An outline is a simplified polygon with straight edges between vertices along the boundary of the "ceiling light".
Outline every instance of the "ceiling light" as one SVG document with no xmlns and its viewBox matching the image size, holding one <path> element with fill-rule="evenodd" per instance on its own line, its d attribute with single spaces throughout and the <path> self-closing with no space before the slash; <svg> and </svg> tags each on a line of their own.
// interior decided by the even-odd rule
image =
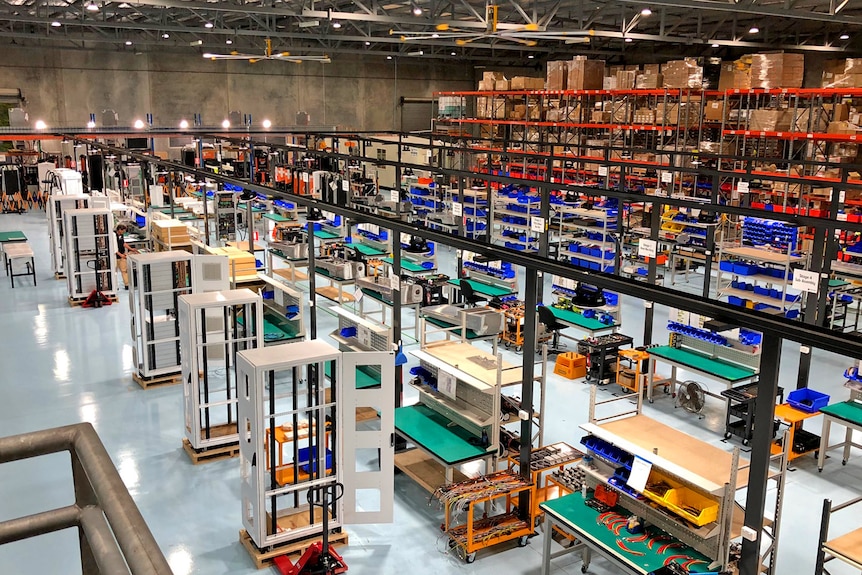
<svg viewBox="0 0 862 575">
<path fill-rule="evenodd" d="M 341 24 L 341 23 L 337 21 L 333 21 L 335 22 L 332 22 L 332 28 L 336 29 L 340 29 L 342 25 Z"/>
<path fill-rule="evenodd" d="M 47 127 L 46 123 L 42 120 L 37 120 L 35 123 L 35 129 L 39 130 L 43 130 L 47 128 Z"/>
<path fill-rule="evenodd" d="M 413 10 L 413 14 L 417 16 L 421 16 L 423 12 L 421 8 L 418 6 L 414 6 Z"/>
<path fill-rule="evenodd" d="M 760 31 L 758 27 L 757 26 L 753 26 L 748 30 L 749 34 L 758 34 Z"/>
<path fill-rule="evenodd" d="M 227 45 L 229 45 L 233 44 L 233 41 L 231 39 L 227 39 L 226 42 Z"/>
<path fill-rule="evenodd" d="M 272 124 L 272 123 L 269 119 L 265 119 L 262 121 L 262 125 L 264 129 L 268 129 L 271 128 Z"/>
<path fill-rule="evenodd" d="M 431 37 L 434 38 L 439 38 L 439 34 L 435 33 L 433 33 Z"/>
<path fill-rule="evenodd" d="M 841 40 L 847 40 L 850 38 L 849 34 L 845 33 L 844 33 L 839 36 L 840 41 Z"/>
<path fill-rule="evenodd" d="M 457 55 L 456 52 L 452 51 L 454 52 L 451 52 L 451 56 L 455 56 Z"/>
<path fill-rule="evenodd" d="M 419 51 L 410 52 L 409 51 L 408 56 L 420 56 L 424 55 L 424 50 L 417 50 Z"/>
<path fill-rule="evenodd" d="M 163 39 L 167 39 L 171 37 L 170 36 L 168 33 L 163 33 L 162 36 Z"/>
<path fill-rule="evenodd" d="M 52 26 L 50 27 L 58 27 L 62 26 L 61 22 L 57 21 L 52 21 L 50 25 Z"/>
<path fill-rule="evenodd" d="M 719 48 L 719 44 L 715 43 L 714 43 L 710 46 L 713 48 Z"/>
<path fill-rule="evenodd" d="M 371 42 L 369 41 L 365 41 L 365 45 L 368 46 L 372 45 L 371 44 Z"/>
<path fill-rule="evenodd" d="M 226 129 L 230 127 L 230 121 L 227 119 L 225 119 L 221 124 L 222 127 Z"/>
<path fill-rule="evenodd" d="M 144 123 L 142 120 L 139 119 L 134 122 L 134 127 L 137 129 L 143 129 L 145 124 Z"/>
<path fill-rule="evenodd" d="M 646 7 L 641 10 L 640 14 L 645 17 L 650 16 L 652 13 L 651 9 L 648 7 Z"/>
<path fill-rule="evenodd" d="M 303 28 L 316 27 L 320 25 L 320 21 L 318 20 L 312 20 L 310 21 L 306 21 L 300 22 L 296 25 L 300 28 Z"/>
<path fill-rule="evenodd" d="M 91 121 L 88 121 L 86 127 L 89 129 L 95 128 L 96 124 L 93 120 L 89 120 Z"/>
<path fill-rule="evenodd" d="M 85 7 L 86 10 L 92 12 L 97 12 L 99 9 L 98 5 L 94 2 L 91 1 L 86 4 Z"/>
<path fill-rule="evenodd" d="M 205 28 L 212 29 L 214 26 L 215 25 L 211 22 L 206 22 L 204 25 Z"/>
<path fill-rule="evenodd" d="M 182 129 L 187 129 L 189 126 L 189 124 L 187 120 L 184 119 L 180 121 L 179 126 Z"/>
<path fill-rule="evenodd" d="M 125 45 L 127 46 L 131 46 L 133 44 L 132 41 L 127 40 L 126 42 L 125 40 Z"/>
<path fill-rule="evenodd" d="M 633 42 L 633 39 L 629 37 L 627 37 L 623 40 L 627 43 L 629 43 Z"/>
<path fill-rule="evenodd" d="M 390 55 L 389 55 L 385 58 L 388 60 L 392 60 L 392 56 Z"/>
</svg>

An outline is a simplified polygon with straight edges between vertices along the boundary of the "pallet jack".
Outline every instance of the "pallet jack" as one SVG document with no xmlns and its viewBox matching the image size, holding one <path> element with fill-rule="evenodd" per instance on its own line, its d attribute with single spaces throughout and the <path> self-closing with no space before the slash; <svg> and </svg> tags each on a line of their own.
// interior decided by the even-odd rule
<svg viewBox="0 0 862 575">
<path fill-rule="evenodd" d="M 113 302 L 101 291 L 103 287 L 101 274 L 103 259 L 98 257 L 93 260 L 95 263 L 95 271 L 96 287 L 87 297 L 81 305 L 82 307 L 89 308 L 100 308 L 104 306 L 112 305 Z"/>
<path fill-rule="evenodd" d="M 316 542 L 309 546 L 296 563 L 292 564 L 288 556 L 281 556 L 274 558 L 274 564 L 282 575 L 336 575 L 346 572 L 348 568 L 342 557 L 335 550 L 330 548 L 328 526 L 329 514 L 327 510 L 330 501 L 335 502 L 343 496 L 344 488 L 341 482 L 309 489 L 307 499 L 313 513 L 313 507 L 319 506 L 323 509 L 322 518 L 322 541 Z M 315 499 L 316 494 L 320 497 L 319 501 Z"/>
</svg>

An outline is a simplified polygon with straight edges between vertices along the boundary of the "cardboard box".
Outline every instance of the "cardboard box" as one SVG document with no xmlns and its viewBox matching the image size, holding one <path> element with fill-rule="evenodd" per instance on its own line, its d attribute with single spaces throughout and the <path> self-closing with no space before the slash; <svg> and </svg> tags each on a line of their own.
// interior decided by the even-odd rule
<svg viewBox="0 0 862 575">
<path fill-rule="evenodd" d="M 703 72 L 702 67 L 697 64 L 697 60 L 693 58 L 687 58 L 683 60 L 670 61 L 665 64 L 662 69 L 663 81 L 663 87 L 674 89 L 700 89 L 702 86 L 702 76 Z"/>
<path fill-rule="evenodd" d="M 496 82 L 495 80 L 495 85 L 494 90 L 497 91 L 507 91 L 510 89 L 508 80 L 497 80 Z"/>
<path fill-rule="evenodd" d="M 719 122 L 722 120 L 724 113 L 724 100 L 714 100 L 705 102 L 704 115 L 705 120 L 713 122 Z"/>
<path fill-rule="evenodd" d="M 491 113 L 490 98 L 481 96 L 477 98 L 477 102 L 476 117 L 480 119 L 486 119 L 491 117 Z"/>
<path fill-rule="evenodd" d="M 790 54 L 778 52 L 776 53 L 761 53 L 752 55 L 751 68 L 751 88 L 798 88 L 802 86 L 804 71 L 804 54 Z"/>
<path fill-rule="evenodd" d="M 736 69 L 733 73 L 733 84 L 732 88 L 735 89 L 746 90 L 751 89 L 751 78 L 749 69 L 739 70 L 741 69 Z"/>
<path fill-rule="evenodd" d="M 478 91 L 494 91 L 494 82 L 492 81 L 480 80 L 478 84 Z"/>
<path fill-rule="evenodd" d="M 526 77 L 516 76 L 511 79 L 509 83 L 511 90 L 542 90 L 544 87 L 544 80 L 541 78 Z"/>
<path fill-rule="evenodd" d="M 660 74 L 660 64 L 645 64 L 643 67 L 643 73 L 647 75 L 656 75 Z"/>
<path fill-rule="evenodd" d="M 625 70 L 617 72 L 616 77 L 617 90 L 631 90 L 635 88 L 637 75 L 637 71 L 631 70 Z"/>
<path fill-rule="evenodd" d="M 609 123 L 611 119 L 611 112 L 595 110 L 591 112 L 590 121 L 593 123 Z"/>
<path fill-rule="evenodd" d="M 751 111 L 749 119 L 749 130 L 754 131 L 785 131 L 790 130 L 793 115 L 791 111 L 782 109 L 780 110 L 765 110 L 761 109 Z"/>
<path fill-rule="evenodd" d="M 617 80 L 615 76 L 613 77 L 603 77 L 603 83 L 602 90 L 617 90 Z"/>
<path fill-rule="evenodd" d="M 491 98 L 491 110 L 490 117 L 496 119 L 506 119 L 506 98 Z"/>
<path fill-rule="evenodd" d="M 495 71 L 483 71 L 483 81 L 494 83 L 498 80 L 505 80 L 505 76 L 504 73 Z"/>
<path fill-rule="evenodd" d="M 828 125 L 827 133 L 832 134 L 856 135 L 859 127 L 846 121 L 838 121 L 836 122 L 830 122 Z"/>
<path fill-rule="evenodd" d="M 663 76 L 659 73 L 654 74 L 638 74 L 636 78 L 635 89 L 657 89 L 662 87 L 663 83 Z"/>
<path fill-rule="evenodd" d="M 567 89 L 572 90 L 595 90 L 602 89 L 605 66 L 604 61 L 594 60 L 589 60 L 583 56 L 576 56 L 573 60 L 568 62 L 567 71 Z"/>
<path fill-rule="evenodd" d="M 546 85 L 546 89 L 550 91 L 556 91 L 567 90 L 568 61 L 549 61 L 547 64 Z"/>
<path fill-rule="evenodd" d="M 833 60 L 825 60 L 823 63 L 823 70 L 821 78 L 821 87 L 829 87 L 835 80 L 835 76 L 844 74 L 846 64 L 846 59 L 837 59 Z"/>
<path fill-rule="evenodd" d="M 845 66 L 843 72 L 845 74 L 862 74 L 862 58 L 847 58 L 845 61 Z"/>
<path fill-rule="evenodd" d="M 734 72 L 736 69 L 734 62 L 722 62 L 721 67 L 718 86 L 717 89 L 721 91 L 726 91 L 734 88 Z"/>
<path fill-rule="evenodd" d="M 655 111 L 649 108 L 639 108 L 634 111 L 632 121 L 634 124 L 645 125 L 651 125 L 655 124 L 656 115 Z"/>
</svg>

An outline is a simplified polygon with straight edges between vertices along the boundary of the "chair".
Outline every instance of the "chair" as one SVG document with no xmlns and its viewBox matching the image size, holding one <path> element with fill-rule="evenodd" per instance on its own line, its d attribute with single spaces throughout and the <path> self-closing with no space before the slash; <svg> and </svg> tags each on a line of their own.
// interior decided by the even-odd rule
<svg viewBox="0 0 862 575">
<path fill-rule="evenodd" d="M 545 306 L 539 306 L 537 309 L 539 322 L 544 325 L 546 331 L 553 334 L 551 344 L 548 349 L 548 353 L 559 353 L 567 346 L 559 342 L 560 331 L 569 326 L 565 324 L 558 322 L 551 309 Z"/>
<path fill-rule="evenodd" d="M 468 280 L 461 279 L 459 283 L 460 290 L 465 302 L 468 307 L 474 307 L 481 302 L 487 302 L 487 298 L 479 294 L 476 294 L 472 286 Z"/>
</svg>

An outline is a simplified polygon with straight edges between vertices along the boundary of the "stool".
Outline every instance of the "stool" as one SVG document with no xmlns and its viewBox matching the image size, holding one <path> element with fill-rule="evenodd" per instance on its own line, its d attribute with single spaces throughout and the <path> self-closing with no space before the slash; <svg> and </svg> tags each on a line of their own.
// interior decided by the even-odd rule
<svg viewBox="0 0 862 575">
<path fill-rule="evenodd" d="M 558 355 L 555 362 L 554 373 L 571 380 L 586 377 L 586 356 L 573 352 L 566 352 Z"/>
<path fill-rule="evenodd" d="M 24 276 L 33 276 L 34 287 L 36 284 L 34 254 L 27 241 L 23 242 L 18 242 L 5 245 L 3 251 L 3 256 L 6 273 L 11 279 L 12 288 L 14 289 L 14 278 Z M 13 268 L 14 261 L 19 259 L 30 260 L 26 262 L 27 272 L 15 274 Z"/>
</svg>

